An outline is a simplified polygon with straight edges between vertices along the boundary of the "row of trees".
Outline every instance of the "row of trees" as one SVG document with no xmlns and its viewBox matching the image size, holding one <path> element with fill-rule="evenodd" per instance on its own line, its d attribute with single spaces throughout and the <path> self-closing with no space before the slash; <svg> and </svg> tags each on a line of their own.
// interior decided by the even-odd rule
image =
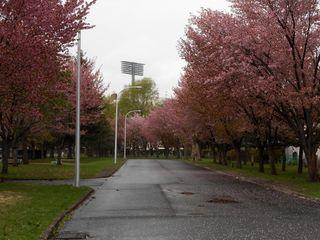
<svg viewBox="0 0 320 240">
<path fill-rule="evenodd" d="M 185 72 L 175 93 L 175 98 L 167 101 L 160 107 L 155 110 L 141 123 L 141 119 L 133 119 L 132 124 L 140 123 L 147 131 L 141 135 L 150 143 L 160 141 L 165 148 L 192 147 L 192 157 L 196 159 L 200 157 L 199 148 L 205 144 L 210 147 L 220 162 L 226 163 L 226 153 L 231 147 L 236 152 L 236 166 L 241 168 L 241 147 L 246 146 L 256 148 L 259 156 L 259 171 L 264 172 L 265 154 L 268 153 L 272 174 L 276 174 L 275 153 L 276 148 L 293 145 L 300 146 L 306 158 L 310 181 L 319 181 L 319 171 L 316 154 L 320 141 L 320 76 L 319 72 L 320 54 L 320 22 L 319 1 L 311 0 L 232 0 L 232 14 L 205 9 L 197 16 L 192 17 L 186 31 L 186 35 L 180 42 L 181 57 L 187 62 Z"/>
<path fill-rule="evenodd" d="M 78 31 L 92 27 L 85 21 L 90 8 L 96 1 L 72 0 L 8 0 L 0 2 L 0 133 L 2 152 L 2 173 L 6 174 L 8 170 L 8 162 L 11 150 L 14 161 L 16 161 L 17 148 L 24 148 L 24 163 L 27 163 L 27 157 L 26 150 L 28 146 L 45 145 L 45 148 L 55 147 L 60 159 L 63 147 L 67 144 L 71 144 L 74 133 L 75 111 L 75 94 L 76 64 L 67 50 L 73 46 Z M 102 121 L 102 109 L 104 89 L 100 72 L 95 70 L 93 61 L 83 58 L 81 70 L 82 74 L 82 81 L 81 85 L 82 95 L 81 105 L 82 109 L 82 121 L 84 133 L 88 132 L 94 125 Z M 91 142 L 89 136 L 86 142 Z"/>
</svg>

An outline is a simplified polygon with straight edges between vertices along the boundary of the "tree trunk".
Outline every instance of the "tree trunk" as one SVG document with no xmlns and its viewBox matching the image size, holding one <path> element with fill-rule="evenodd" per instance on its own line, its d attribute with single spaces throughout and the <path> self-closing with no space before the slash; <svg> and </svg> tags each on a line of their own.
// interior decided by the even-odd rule
<svg viewBox="0 0 320 240">
<path fill-rule="evenodd" d="M 2 174 L 8 174 L 8 163 L 10 152 L 10 144 L 6 141 L 8 140 L 3 139 L 2 148 Z"/>
<path fill-rule="evenodd" d="M 200 149 L 199 144 L 195 141 L 193 141 L 192 144 L 192 151 L 191 156 L 193 161 L 196 162 L 194 161 L 199 161 L 201 158 L 200 153 Z"/>
<path fill-rule="evenodd" d="M 73 147 L 71 143 L 68 143 L 68 151 L 67 158 L 69 159 L 73 159 Z"/>
<path fill-rule="evenodd" d="M 222 151 L 220 150 L 218 150 L 218 164 L 222 165 L 223 164 L 222 157 Z"/>
<path fill-rule="evenodd" d="M 60 146 L 59 145 L 57 150 L 58 152 L 57 165 L 60 165 L 58 166 L 62 165 L 62 150 L 64 145 L 63 142 Z"/>
<path fill-rule="evenodd" d="M 29 164 L 28 151 L 27 147 L 27 143 L 26 140 L 23 140 L 22 145 L 23 151 L 22 160 L 24 165 Z"/>
<path fill-rule="evenodd" d="M 298 169 L 298 174 L 302 174 L 303 172 L 303 149 L 300 145 L 299 154 Z"/>
<path fill-rule="evenodd" d="M 35 152 L 35 144 L 36 143 L 32 142 L 31 147 L 31 158 L 33 161 L 36 157 Z"/>
<path fill-rule="evenodd" d="M 44 144 L 41 144 L 41 158 L 42 160 L 46 158 L 45 157 L 44 154 L 45 156 L 44 151 Z"/>
<path fill-rule="evenodd" d="M 16 167 L 18 166 L 17 150 L 17 148 L 14 144 L 12 147 L 12 152 L 13 166 Z"/>
<path fill-rule="evenodd" d="M 223 165 L 227 166 L 228 165 L 227 156 L 227 148 L 225 147 L 223 147 L 222 155 L 222 159 Z"/>
<path fill-rule="evenodd" d="M 282 171 L 285 172 L 286 170 L 286 164 L 287 160 L 286 156 L 285 147 L 283 151 L 282 166 Z"/>
<path fill-rule="evenodd" d="M 236 144 L 234 144 L 234 147 L 236 155 L 236 167 L 238 168 L 242 168 L 241 155 L 241 147 Z"/>
<path fill-rule="evenodd" d="M 262 146 L 258 146 L 258 150 L 259 164 L 259 172 L 263 173 L 265 172 L 264 167 L 264 147 Z"/>
<path fill-rule="evenodd" d="M 217 152 L 215 146 L 211 146 L 212 156 L 213 162 L 216 163 L 217 163 Z"/>
<path fill-rule="evenodd" d="M 305 148 L 305 155 L 308 162 L 308 168 L 309 180 L 312 182 L 316 182 L 320 180 L 317 166 L 317 157 L 315 147 L 308 147 L 310 148 Z"/>
<path fill-rule="evenodd" d="M 180 159 L 181 156 L 180 151 L 180 147 L 176 147 L 176 155 L 177 159 Z"/>
<path fill-rule="evenodd" d="M 54 159 L 52 158 L 54 158 L 54 154 L 55 148 L 53 144 L 50 148 L 50 158 Z"/>
<path fill-rule="evenodd" d="M 272 146 L 268 146 L 268 152 L 269 162 L 271 170 L 271 175 L 277 175 L 276 165 L 276 161 L 275 156 L 274 147 Z"/>
<path fill-rule="evenodd" d="M 58 151 L 57 164 L 58 165 L 62 165 L 62 147 L 59 146 L 57 150 Z"/>
<path fill-rule="evenodd" d="M 170 151 L 168 147 L 165 147 L 165 151 L 164 149 L 165 153 L 165 158 L 168 159 L 169 157 L 169 151 Z"/>
</svg>

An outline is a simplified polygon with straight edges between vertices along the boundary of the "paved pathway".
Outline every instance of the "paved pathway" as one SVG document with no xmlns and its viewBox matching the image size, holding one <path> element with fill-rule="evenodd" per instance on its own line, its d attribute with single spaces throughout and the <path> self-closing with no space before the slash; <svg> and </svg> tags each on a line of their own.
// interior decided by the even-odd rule
<svg viewBox="0 0 320 240">
<path fill-rule="evenodd" d="M 71 221 L 67 222 L 60 235 L 61 239 L 78 235 L 79 237 L 89 235 L 88 239 L 103 240 L 232 240 L 250 239 L 255 240 L 263 239 L 270 240 L 316 240 L 320 239 L 320 205 L 299 199 L 225 176 L 198 168 L 179 161 L 130 160 L 113 177 L 96 186 L 96 193 L 85 205 L 76 211 Z"/>
</svg>

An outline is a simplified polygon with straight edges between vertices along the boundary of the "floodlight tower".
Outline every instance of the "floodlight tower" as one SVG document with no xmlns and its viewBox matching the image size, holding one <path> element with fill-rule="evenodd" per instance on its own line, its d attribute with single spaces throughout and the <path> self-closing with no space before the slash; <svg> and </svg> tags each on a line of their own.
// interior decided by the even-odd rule
<svg viewBox="0 0 320 240">
<path fill-rule="evenodd" d="M 123 74 L 127 74 L 132 76 L 132 85 L 134 85 L 135 81 L 135 76 L 143 76 L 144 74 L 144 64 L 140 63 L 124 61 L 122 61 L 121 64 L 121 70 Z"/>
</svg>

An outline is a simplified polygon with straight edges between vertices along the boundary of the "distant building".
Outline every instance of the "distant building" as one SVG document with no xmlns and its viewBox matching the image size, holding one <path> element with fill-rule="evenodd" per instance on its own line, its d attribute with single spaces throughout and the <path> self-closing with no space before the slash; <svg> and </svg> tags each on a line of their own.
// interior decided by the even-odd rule
<svg viewBox="0 0 320 240">
<path fill-rule="evenodd" d="M 290 146 L 285 149 L 286 158 L 288 163 L 297 163 L 299 158 L 299 155 L 300 147 L 296 147 Z M 318 166 L 320 166 L 320 147 L 317 152 Z M 305 156 L 305 154 L 303 154 L 303 160 L 305 164 L 307 164 Z"/>
</svg>

